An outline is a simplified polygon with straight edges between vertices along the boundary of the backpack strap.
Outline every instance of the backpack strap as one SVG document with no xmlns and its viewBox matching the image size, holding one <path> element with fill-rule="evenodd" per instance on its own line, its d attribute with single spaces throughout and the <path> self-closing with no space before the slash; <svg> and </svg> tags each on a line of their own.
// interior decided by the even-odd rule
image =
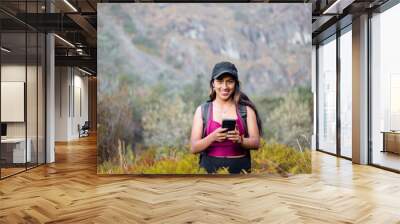
<svg viewBox="0 0 400 224">
<path fill-rule="evenodd" d="M 201 105 L 201 109 L 202 121 L 203 125 L 202 138 L 206 137 L 207 126 L 208 118 L 210 117 L 211 109 L 211 104 L 210 102 L 206 102 Z"/>
<path fill-rule="evenodd" d="M 242 104 L 239 104 L 238 109 L 238 111 L 242 121 L 243 127 L 245 131 L 244 137 L 248 137 L 247 122 L 247 106 Z"/>
<path fill-rule="evenodd" d="M 248 137 L 247 121 L 247 106 L 242 104 L 239 104 L 238 106 L 238 110 L 240 117 L 240 118 L 242 122 L 245 133 L 244 132 L 244 137 Z M 250 150 L 246 150 L 247 153 L 246 154 L 247 157 L 251 158 Z"/>
<path fill-rule="evenodd" d="M 208 120 L 210 116 L 211 110 L 211 106 L 212 106 L 210 101 L 207 101 L 201 105 L 201 111 L 203 127 L 202 134 L 202 138 L 206 137 L 207 126 Z M 205 150 L 201 152 L 199 156 L 199 165 L 201 162 L 201 160 L 203 156 L 207 154 L 206 150 Z"/>
</svg>

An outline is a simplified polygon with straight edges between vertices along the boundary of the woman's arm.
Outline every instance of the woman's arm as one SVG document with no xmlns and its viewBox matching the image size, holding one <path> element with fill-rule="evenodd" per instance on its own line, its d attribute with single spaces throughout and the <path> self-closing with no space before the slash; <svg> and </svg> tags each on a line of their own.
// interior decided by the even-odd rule
<svg viewBox="0 0 400 224">
<path fill-rule="evenodd" d="M 192 130 L 191 135 L 191 144 L 190 151 L 193 153 L 198 153 L 204 150 L 215 141 L 223 141 L 226 137 L 226 133 L 222 133 L 225 129 L 220 128 L 216 130 L 215 131 L 204 138 L 202 138 L 203 126 L 203 124 L 201 112 L 201 106 L 199 106 L 196 110 L 193 120 Z"/>
<path fill-rule="evenodd" d="M 247 106 L 247 123 L 248 135 L 250 135 L 246 138 L 243 137 L 241 144 L 242 146 L 243 147 L 247 149 L 258 149 L 260 144 L 260 139 L 259 130 L 257 124 L 256 115 L 254 111 L 251 107 Z"/>
</svg>

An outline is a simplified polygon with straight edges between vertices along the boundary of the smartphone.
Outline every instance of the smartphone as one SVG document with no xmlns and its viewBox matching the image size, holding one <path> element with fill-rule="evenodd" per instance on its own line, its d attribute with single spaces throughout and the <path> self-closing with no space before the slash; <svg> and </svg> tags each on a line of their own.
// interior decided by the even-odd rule
<svg viewBox="0 0 400 224">
<path fill-rule="evenodd" d="M 234 119 L 223 119 L 222 122 L 222 128 L 227 128 L 227 131 L 230 131 L 235 130 L 236 122 L 236 120 Z"/>
</svg>

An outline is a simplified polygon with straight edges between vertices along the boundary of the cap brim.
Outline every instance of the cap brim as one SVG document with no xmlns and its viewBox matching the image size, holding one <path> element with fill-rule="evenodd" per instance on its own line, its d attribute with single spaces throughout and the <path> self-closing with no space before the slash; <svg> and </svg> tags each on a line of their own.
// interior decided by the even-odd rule
<svg viewBox="0 0 400 224">
<path fill-rule="evenodd" d="M 217 79 L 223 75 L 225 75 L 225 74 L 233 76 L 236 80 L 237 79 L 237 75 L 236 75 L 229 71 L 222 71 L 213 77 L 215 78 L 213 79 Z"/>
</svg>

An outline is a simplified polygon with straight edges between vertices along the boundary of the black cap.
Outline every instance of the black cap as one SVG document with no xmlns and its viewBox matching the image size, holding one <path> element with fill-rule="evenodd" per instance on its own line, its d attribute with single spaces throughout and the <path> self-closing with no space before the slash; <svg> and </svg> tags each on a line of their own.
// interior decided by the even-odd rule
<svg viewBox="0 0 400 224">
<path fill-rule="evenodd" d="M 238 73 L 237 69 L 234 64 L 224 61 L 225 62 L 220 62 L 215 65 L 212 71 L 212 75 L 211 79 L 213 80 L 218 78 L 222 75 L 227 73 L 231 75 L 237 80 L 238 80 Z"/>
</svg>

